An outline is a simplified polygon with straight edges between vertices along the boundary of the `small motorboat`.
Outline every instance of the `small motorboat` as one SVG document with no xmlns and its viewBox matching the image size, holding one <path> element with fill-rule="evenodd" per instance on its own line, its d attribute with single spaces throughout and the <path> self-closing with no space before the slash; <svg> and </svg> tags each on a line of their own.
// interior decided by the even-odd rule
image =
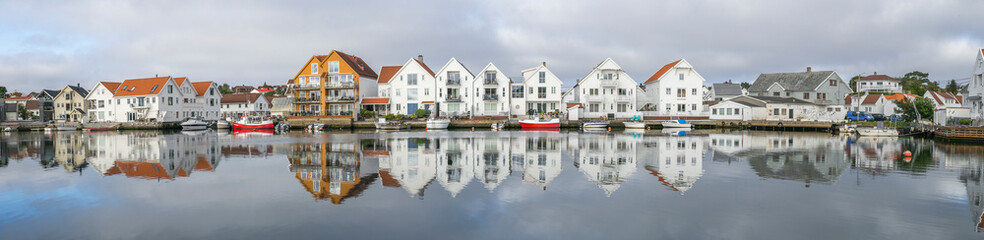
<svg viewBox="0 0 984 240">
<path fill-rule="evenodd" d="M 312 123 L 307 126 L 306 129 L 307 132 L 321 132 L 325 130 L 326 125 L 322 123 Z"/>
<path fill-rule="evenodd" d="M 692 126 L 693 125 L 685 120 L 669 120 L 667 121 L 663 121 L 662 123 L 662 127 L 665 128 L 691 128 Z"/>
<path fill-rule="evenodd" d="M 387 130 L 389 131 L 400 130 L 408 128 L 408 126 L 404 124 L 397 122 L 387 122 L 385 118 L 380 118 L 378 122 L 375 123 L 376 128 L 379 130 Z"/>
<path fill-rule="evenodd" d="M 605 121 L 603 122 L 586 122 L 582 124 L 582 128 L 605 129 L 604 128 L 608 127 L 609 123 L 610 122 Z"/>
<path fill-rule="evenodd" d="M 262 119 L 258 117 L 243 117 L 240 121 L 232 122 L 233 129 L 275 129 L 275 125 L 273 121 L 269 119 Z"/>
<path fill-rule="evenodd" d="M 839 128 L 839 133 L 844 134 L 851 134 L 855 133 L 856 129 L 856 125 L 852 125 L 841 125 Z"/>
<path fill-rule="evenodd" d="M 200 130 L 206 130 L 209 124 L 202 119 L 200 118 L 194 117 L 196 118 L 190 118 L 180 124 L 182 128 L 182 130 L 189 131 Z"/>
<path fill-rule="evenodd" d="M 230 121 L 229 121 L 225 119 L 221 119 L 217 121 L 216 126 L 219 129 L 227 129 L 231 127 Z"/>
<path fill-rule="evenodd" d="M 858 135 L 863 136 L 899 136 L 899 132 L 893 128 L 877 127 L 862 127 L 855 130 Z"/>
<path fill-rule="evenodd" d="M 646 124 L 644 122 L 640 121 L 631 121 L 629 122 L 623 122 L 624 125 L 626 129 L 644 129 L 646 128 Z"/>
<path fill-rule="evenodd" d="M 43 130 L 47 132 L 58 131 L 76 131 L 77 129 L 77 127 L 76 126 L 66 125 L 50 125 Z"/>
<path fill-rule="evenodd" d="M 554 118 L 549 120 L 545 120 L 537 118 L 539 119 L 525 120 L 520 120 L 519 123 L 522 128 L 560 128 L 560 119 Z"/>
<path fill-rule="evenodd" d="M 491 129 L 494 131 L 498 131 L 504 129 L 506 125 L 505 121 L 501 121 L 499 122 L 498 122 L 491 124 Z"/>
<path fill-rule="evenodd" d="M 447 129 L 451 121 L 450 119 L 430 119 L 426 121 L 426 128 L 429 129 Z"/>
</svg>

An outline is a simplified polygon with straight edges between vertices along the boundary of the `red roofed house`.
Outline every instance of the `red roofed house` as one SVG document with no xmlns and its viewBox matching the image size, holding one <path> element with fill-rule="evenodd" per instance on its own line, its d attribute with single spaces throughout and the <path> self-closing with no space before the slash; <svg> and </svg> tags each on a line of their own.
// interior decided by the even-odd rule
<svg viewBox="0 0 984 240">
<path fill-rule="evenodd" d="M 221 115 L 224 117 L 230 117 L 234 119 L 237 119 L 243 116 L 269 116 L 272 106 L 270 98 L 265 97 L 260 93 L 241 94 L 232 94 L 224 95 L 221 99 Z"/>
<path fill-rule="evenodd" d="M 129 79 L 122 82 L 99 82 L 85 99 L 89 105 L 88 112 L 89 121 L 96 122 L 114 122 L 147 121 L 172 122 L 182 121 L 190 117 L 202 117 L 208 120 L 216 120 L 220 117 L 219 110 L 221 94 L 214 82 L 189 82 L 186 77 L 174 78 L 166 76 L 158 77 L 135 79 Z"/>
<path fill-rule="evenodd" d="M 294 117 L 312 116 L 327 117 L 354 118 L 358 102 L 361 97 L 376 97 L 376 84 L 378 75 L 368 64 L 358 57 L 334 50 L 327 55 L 320 55 L 312 56 L 291 80 L 287 95 L 293 99 L 294 110 L 290 115 Z"/>
<path fill-rule="evenodd" d="M 387 108 L 390 112 L 400 114 L 412 114 L 418 109 L 433 110 L 432 105 L 438 94 L 435 79 L 435 74 L 423 61 L 423 57 L 418 55 L 418 58 L 412 58 L 406 61 L 404 65 L 400 67 L 385 67 L 378 82 L 378 88 L 379 96 L 388 99 L 389 103 Z"/>
<path fill-rule="evenodd" d="M 872 75 L 862 77 L 857 80 L 858 88 L 858 92 L 871 92 L 894 93 L 902 93 L 902 87 L 899 80 L 885 75 L 880 75 L 876 72 Z"/>
<path fill-rule="evenodd" d="M 647 98 L 645 102 L 649 111 L 654 111 L 660 116 L 698 116 L 704 114 L 703 102 L 704 90 L 703 84 L 705 80 L 686 60 L 680 59 L 662 67 L 648 79 L 644 82 Z"/>
<path fill-rule="evenodd" d="M 856 111 L 864 111 L 872 114 L 876 114 L 892 115 L 897 113 L 896 111 L 897 105 L 893 102 L 904 98 L 910 100 L 919 97 L 915 95 L 898 93 L 893 95 L 874 94 L 854 95 L 845 97 L 845 105 L 847 105 L 849 109 Z"/>
<path fill-rule="evenodd" d="M 962 96 L 955 95 L 947 92 L 927 91 L 923 96 L 930 99 L 934 106 L 934 117 L 933 122 L 936 124 L 945 126 L 950 124 L 950 122 L 970 118 L 970 110 L 962 105 Z"/>
</svg>

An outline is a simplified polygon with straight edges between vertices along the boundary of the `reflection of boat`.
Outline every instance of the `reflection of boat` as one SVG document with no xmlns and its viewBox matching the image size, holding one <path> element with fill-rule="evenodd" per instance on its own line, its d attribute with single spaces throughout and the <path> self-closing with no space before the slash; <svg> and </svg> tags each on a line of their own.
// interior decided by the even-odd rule
<svg viewBox="0 0 984 240">
<path fill-rule="evenodd" d="M 692 127 L 691 123 L 690 123 L 685 120 L 670 120 L 666 121 L 662 121 L 662 127 L 665 128 L 690 128 Z"/>
<path fill-rule="evenodd" d="M 218 129 L 226 129 L 230 128 L 230 121 L 228 121 L 225 119 L 221 119 L 217 121 L 216 125 Z"/>
<path fill-rule="evenodd" d="M 185 121 L 180 124 L 183 130 L 202 130 L 207 128 L 208 127 L 208 123 L 199 118 L 189 118 L 189 119 Z"/>
<path fill-rule="evenodd" d="M 399 122 L 387 122 L 386 119 L 380 118 L 375 124 L 376 128 L 379 130 L 399 130 L 408 128 L 408 126 Z"/>
<path fill-rule="evenodd" d="M 232 134 L 236 136 L 270 136 L 274 134 L 276 130 L 272 129 L 234 129 Z"/>
<path fill-rule="evenodd" d="M 272 120 L 266 119 L 265 120 L 257 117 L 243 117 L 240 121 L 232 122 L 233 129 L 274 129 L 275 126 Z"/>
<path fill-rule="evenodd" d="M 105 126 L 101 127 L 87 127 L 83 130 L 90 131 L 109 131 L 116 130 L 116 127 L 114 126 Z"/>
<path fill-rule="evenodd" d="M 430 119 L 426 121 L 426 128 L 429 129 L 446 129 L 450 123 L 450 119 Z"/>
<path fill-rule="evenodd" d="M 522 128 L 521 131 L 538 132 L 559 132 L 559 128 Z"/>
<path fill-rule="evenodd" d="M 667 129 L 665 128 L 661 130 L 661 134 L 662 133 L 670 135 L 685 135 L 688 133 L 688 129 L 680 128 L 671 128 Z"/>
<path fill-rule="evenodd" d="M 858 135 L 865 136 L 898 136 L 899 134 L 897 130 L 892 128 L 876 127 L 866 127 L 862 128 L 857 128 L 856 131 Z"/>
<path fill-rule="evenodd" d="M 204 135 L 204 134 L 209 132 L 209 130 L 207 129 L 200 129 L 198 130 L 182 130 L 181 133 L 185 135 L 193 136 L 200 135 Z"/>
<path fill-rule="evenodd" d="M 587 122 L 583 123 L 582 128 L 598 128 L 602 129 L 608 127 L 609 123 L 609 122 L 605 121 L 607 122 Z"/>
<path fill-rule="evenodd" d="M 559 128 L 560 122 L 558 118 L 555 118 L 545 121 L 543 119 L 525 120 L 520 120 L 519 123 L 522 128 Z"/>
<path fill-rule="evenodd" d="M 634 121 L 630 122 L 623 122 L 624 125 L 626 129 L 645 129 L 646 125 L 644 122 L 638 121 Z"/>
</svg>

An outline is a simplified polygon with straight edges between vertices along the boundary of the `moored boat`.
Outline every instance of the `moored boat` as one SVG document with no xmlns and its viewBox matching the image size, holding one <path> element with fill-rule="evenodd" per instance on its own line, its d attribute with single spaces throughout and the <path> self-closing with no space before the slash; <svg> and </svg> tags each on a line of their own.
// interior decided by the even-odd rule
<svg viewBox="0 0 984 240">
<path fill-rule="evenodd" d="M 386 119 L 381 118 L 378 122 L 375 123 L 376 128 L 379 130 L 389 130 L 389 131 L 405 129 L 409 127 L 408 126 L 398 122 L 387 122 Z"/>
<path fill-rule="evenodd" d="M 209 124 L 202 119 L 198 118 L 189 118 L 189 119 L 181 123 L 182 130 L 203 130 L 207 128 Z"/>
<path fill-rule="evenodd" d="M 864 127 L 860 128 L 856 128 L 856 133 L 861 136 L 899 136 L 899 132 L 893 128 L 877 127 Z"/>
<path fill-rule="evenodd" d="M 662 127 L 665 128 L 691 128 L 692 126 L 693 125 L 685 120 L 669 120 L 667 121 L 663 121 L 662 123 Z"/>
<path fill-rule="evenodd" d="M 555 118 L 548 120 L 539 119 L 525 120 L 520 120 L 519 123 L 522 128 L 560 128 L 560 123 L 559 119 Z"/>
<path fill-rule="evenodd" d="M 629 122 L 623 122 L 624 125 L 626 129 L 645 129 L 646 125 L 644 122 L 638 121 L 633 121 Z"/>
<path fill-rule="evenodd" d="M 268 119 L 261 119 L 257 117 L 243 117 L 240 121 L 232 122 L 233 129 L 274 129 L 275 125 L 273 121 Z"/>
<path fill-rule="evenodd" d="M 450 119 L 430 119 L 426 121 L 426 128 L 429 129 L 447 129 L 450 123 Z"/>
<path fill-rule="evenodd" d="M 313 124 L 309 124 L 306 128 L 306 131 L 311 132 L 319 132 L 323 131 L 326 125 L 322 123 L 311 123 Z"/>
<path fill-rule="evenodd" d="M 229 121 L 225 119 L 221 119 L 217 121 L 216 126 L 219 129 L 227 129 L 231 127 L 230 121 Z"/>
<path fill-rule="evenodd" d="M 609 126 L 609 122 L 605 121 L 606 122 L 586 122 L 582 124 L 582 128 L 588 128 L 603 129 Z"/>
</svg>

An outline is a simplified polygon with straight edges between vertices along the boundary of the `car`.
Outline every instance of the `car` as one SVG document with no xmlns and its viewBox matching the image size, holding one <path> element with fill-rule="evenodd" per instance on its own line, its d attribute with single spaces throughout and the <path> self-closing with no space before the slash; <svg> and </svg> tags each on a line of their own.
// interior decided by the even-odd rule
<svg viewBox="0 0 984 240">
<path fill-rule="evenodd" d="M 873 117 L 869 114 L 867 112 L 861 111 L 848 111 L 847 115 L 845 116 L 845 120 L 856 121 L 873 121 Z"/>
<path fill-rule="evenodd" d="M 902 115 L 898 114 L 893 114 L 888 116 L 888 121 L 895 122 L 902 122 Z"/>
<path fill-rule="evenodd" d="M 871 114 L 872 120 L 875 121 L 885 121 L 889 119 L 883 114 L 879 114 L 875 113 L 877 114 Z"/>
</svg>

